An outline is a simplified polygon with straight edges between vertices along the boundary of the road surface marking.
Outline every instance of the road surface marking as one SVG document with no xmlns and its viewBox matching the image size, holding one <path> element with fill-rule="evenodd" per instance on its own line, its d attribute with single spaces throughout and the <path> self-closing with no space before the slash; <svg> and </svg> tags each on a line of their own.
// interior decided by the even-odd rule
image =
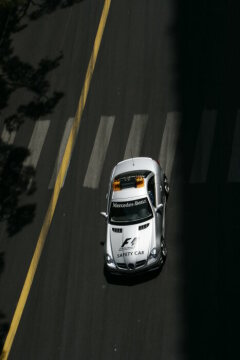
<svg viewBox="0 0 240 360">
<path fill-rule="evenodd" d="M 105 26 L 109 11 L 111 0 L 105 0 L 98 28 L 93 47 L 93 49 L 89 63 L 83 87 L 79 101 L 75 119 L 70 134 L 63 158 L 56 181 L 50 202 L 43 224 L 37 243 L 31 263 L 20 295 L 10 327 L 3 348 L 1 356 L 1 360 L 7 360 L 9 355 L 14 338 L 29 294 L 39 261 L 44 245 L 52 220 L 57 203 L 62 183 L 68 167 L 69 161 L 79 128 L 82 115 L 85 105 L 98 54 Z"/>
<path fill-rule="evenodd" d="M 109 143 L 114 123 L 115 117 L 113 116 L 101 116 L 100 122 L 96 136 L 95 141 L 86 173 L 83 186 L 94 189 L 98 187 L 100 179 L 101 173 L 105 158 Z"/>
<path fill-rule="evenodd" d="M 62 162 L 63 157 L 66 147 L 67 143 L 72 127 L 74 120 L 74 118 L 69 118 L 66 124 L 64 132 L 59 149 L 57 159 L 55 163 L 55 164 L 52 176 L 49 184 L 48 189 L 53 189 L 54 187 L 57 176 L 58 173 Z M 66 171 L 61 187 L 65 186 L 64 185 L 65 179 L 67 172 L 67 171 Z M 67 170 L 68 170 L 69 163 L 68 162 Z"/>
<path fill-rule="evenodd" d="M 229 170 L 228 179 L 229 182 L 240 182 L 240 110 L 238 110 L 235 128 L 234 137 L 233 141 L 231 157 Z"/>
<path fill-rule="evenodd" d="M 180 112 L 169 112 L 167 115 L 165 126 L 162 139 L 160 151 L 159 156 L 160 164 L 166 174 L 169 181 L 170 181 L 175 155 L 176 150 L 178 141 L 180 128 L 181 124 L 181 119 L 182 117 Z"/>
<path fill-rule="evenodd" d="M 216 110 L 204 110 L 202 114 L 200 129 L 198 135 L 197 141 L 195 149 L 194 162 L 192 168 L 190 179 L 190 183 L 202 183 L 206 182 L 209 165 L 211 150 L 213 142 L 217 114 Z"/>
<path fill-rule="evenodd" d="M 16 131 L 11 131 L 10 133 L 7 129 L 5 124 L 1 135 L 1 140 L 5 143 L 9 145 L 12 145 L 14 142 L 16 134 Z"/>
<path fill-rule="evenodd" d="M 50 124 L 50 120 L 40 120 L 36 122 L 28 147 L 30 154 L 25 160 L 23 164 L 25 166 L 31 166 L 35 168 L 36 168 L 40 155 L 43 146 L 48 130 Z"/>
<path fill-rule="evenodd" d="M 144 114 L 136 114 L 138 115 L 134 115 L 127 143 L 124 156 L 124 160 L 132 157 L 136 157 L 140 155 L 144 134 L 146 126 L 148 119 L 148 115 Z"/>
</svg>

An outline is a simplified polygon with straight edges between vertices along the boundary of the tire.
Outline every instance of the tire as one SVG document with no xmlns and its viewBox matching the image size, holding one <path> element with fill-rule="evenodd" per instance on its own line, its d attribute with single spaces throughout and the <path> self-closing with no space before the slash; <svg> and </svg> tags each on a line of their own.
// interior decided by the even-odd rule
<svg viewBox="0 0 240 360">
<path fill-rule="evenodd" d="M 168 181 L 166 175 L 164 175 L 164 188 L 166 199 L 167 201 L 168 198 L 170 189 Z"/>
<path fill-rule="evenodd" d="M 161 251 L 164 262 L 165 262 L 167 255 L 167 249 L 166 244 L 164 238 L 162 238 L 161 243 Z"/>
</svg>

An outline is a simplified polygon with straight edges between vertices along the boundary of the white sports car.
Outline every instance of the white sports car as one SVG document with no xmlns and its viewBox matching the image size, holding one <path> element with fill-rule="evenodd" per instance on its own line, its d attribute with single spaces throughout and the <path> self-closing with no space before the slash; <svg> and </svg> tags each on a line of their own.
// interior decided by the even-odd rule
<svg viewBox="0 0 240 360">
<path fill-rule="evenodd" d="M 108 272 L 115 274 L 135 274 L 139 272 L 153 270 L 161 268 L 165 260 L 167 253 L 165 241 L 165 218 L 166 204 L 169 191 L 169 187 L 166 176 L 157 162 L 151 158 L 143 157 L 138 157 L 125 160 L 117 164 L 114 168 L 111 175 L 107 197 L 107 212 L 101 212 L 101 215 L 105 217 L 107 221 L 107 233 L 105 247 L 105 267 Z"/>
</svg>

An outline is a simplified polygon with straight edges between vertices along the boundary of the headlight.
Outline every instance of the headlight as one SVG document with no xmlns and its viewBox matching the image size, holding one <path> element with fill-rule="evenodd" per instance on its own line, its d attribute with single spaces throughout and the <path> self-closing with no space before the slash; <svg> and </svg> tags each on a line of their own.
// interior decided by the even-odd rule
<svg viewBox="0 0 240 360">
<path fill-rule="evenodd" d="M 108 255 L 107 253 L 105 258 L 108 265 L 109 264 L 113 263 L 113 260 L 109 254 Z"/>
<path fill-rule="evenodd" d="M 160 251 L 156 248 L 153 248 L 150 253 L 149 259 L 150 258 L 156 258 L 158 256 L 159 252 Z"/>
</svg>

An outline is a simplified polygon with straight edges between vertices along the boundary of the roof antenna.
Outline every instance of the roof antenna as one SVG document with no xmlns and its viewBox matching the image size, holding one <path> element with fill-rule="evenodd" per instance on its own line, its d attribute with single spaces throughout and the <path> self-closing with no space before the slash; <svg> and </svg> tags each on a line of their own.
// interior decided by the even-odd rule
<svg viewBox="0 0 240 360">
<path fill-rule="evenodd" d="M 132 153 L 132 148 L 131 150 L 131 154 L 133 166 L 135 166 Z"/>
</svg>

